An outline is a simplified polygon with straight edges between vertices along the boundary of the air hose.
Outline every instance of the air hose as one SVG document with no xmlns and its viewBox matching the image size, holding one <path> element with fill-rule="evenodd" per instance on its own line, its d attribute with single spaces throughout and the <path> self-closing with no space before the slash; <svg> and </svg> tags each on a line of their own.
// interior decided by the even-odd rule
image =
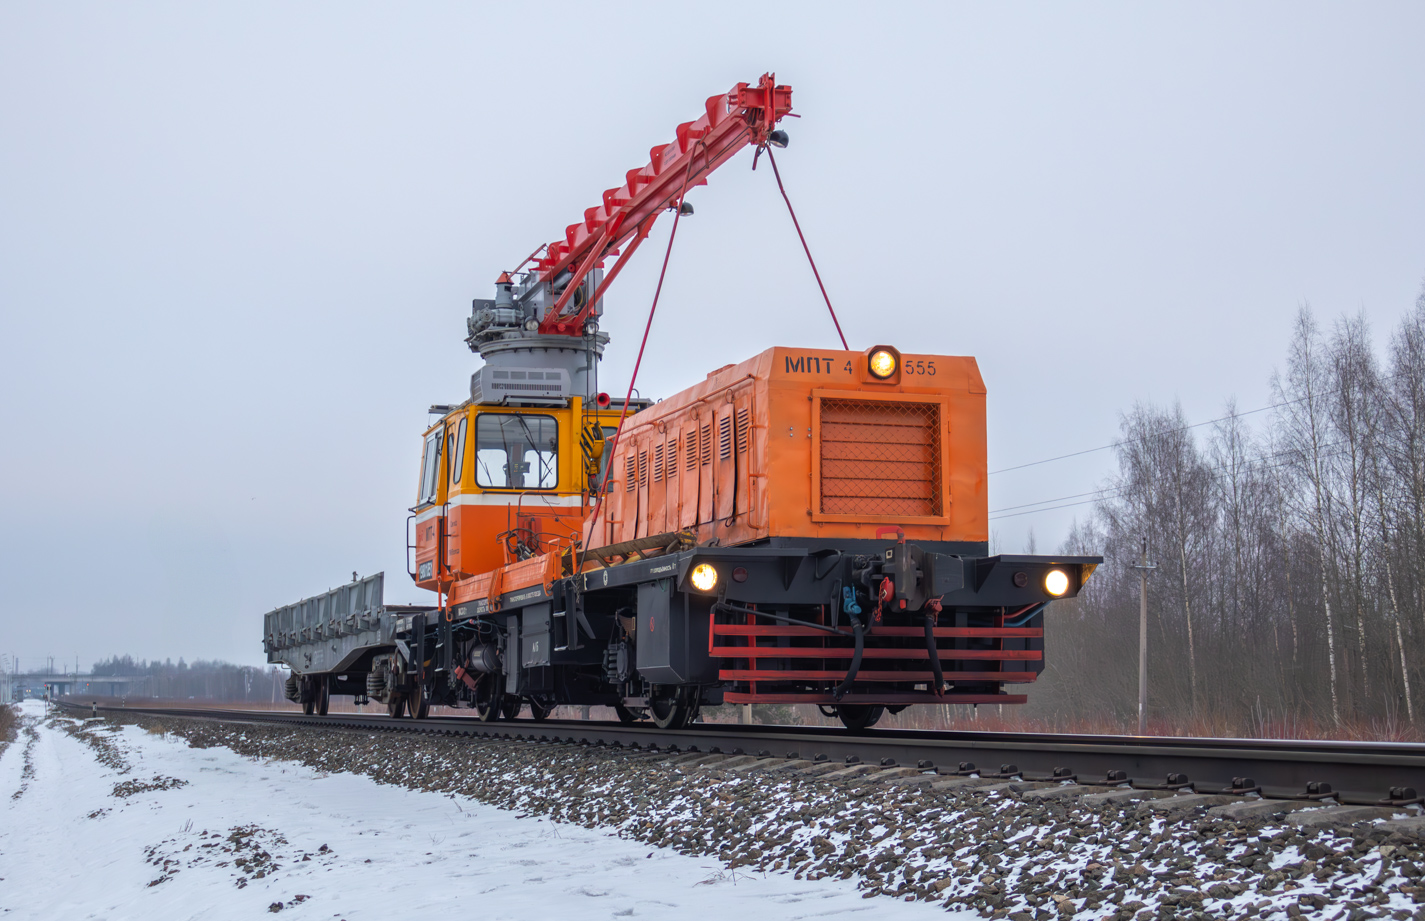
<svg viewBox="0 0 1425 921">
<path fill-rule="evenodd" d="M 848 613 L 854 632 L 854 651 L 846 677 L 843 681 L 833 692 L 834 699 L 838 701 L 850 690 L 857 676 L 861 664 L 864 647 L 864 628 L 857 614 L 853 612 Z"/>
<path fill-rule="evenodd" d="M 936 621 L 936 613 L 928 609 L 924 615 L 924 629 L 929 660 L 934 680 L 933 692 L 938 696 L 942 694 L 944 687 L 943 673 L 934 632 Z"/>
</svg>

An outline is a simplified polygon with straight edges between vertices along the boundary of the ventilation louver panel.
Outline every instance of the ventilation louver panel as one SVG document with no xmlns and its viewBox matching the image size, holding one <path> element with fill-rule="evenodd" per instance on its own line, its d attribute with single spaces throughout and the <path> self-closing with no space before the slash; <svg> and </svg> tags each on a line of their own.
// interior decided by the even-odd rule
<svg viewBox="0 0 1425 921">
<path fill-rule="evenodd" d="M 843 399 L 820 400 L 820 510 L 822 514 L 875 517 L 941 517 L 944 513 L 939 404 Z"/>
</svg>

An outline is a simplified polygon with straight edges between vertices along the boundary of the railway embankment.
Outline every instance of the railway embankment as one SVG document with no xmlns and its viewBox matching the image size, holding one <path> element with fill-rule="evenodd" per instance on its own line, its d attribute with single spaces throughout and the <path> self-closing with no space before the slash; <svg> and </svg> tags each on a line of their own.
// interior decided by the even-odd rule
<svg viewBox="0 0 1425 921">
<path fill-rule="evenodd" d="M 184 738 L 194 748 L 224 747 L 251 758 L 296 762 L 324 772 L 352 772 L 389 784 L 471 800 L 558 823 L 610 830 L 624 838 L 686 854 L 717 858 L 728 874 L 788 874 L 799 880 L 835 879 L 854 882 L 865 896 L 934 903 L 985 917 L 1029 921 L 1069 918 L 1244 917 L 1318 917 L 1335 920 L 1425 918 L 1425 840 L 1406 812 L 1302 802 L 1285 812 L 1213 796 L 1124 796 L 1123 791 L 922 775 L 915 770 L 741 755 L 659 752 L 574 744 L 225 723 L 189 719 L 131 716 L 127 721 Z"/>
<path fill-rule="evenodd" d="M 465 797 L 381 783 L 356 771 L 315 769 L 289 760 L 251 757 L 224 746 L 195 747 L 157 723 L 140 726 L 45 710 L 36 702 L 25 703 L 21 739 L 0 756 L 0 917 L 55 921 L 84 917 L 178 921 L 200 915 L 207 921 L 244 921 L 278 912 L 295 920 L 444 916 L 455 905 L 477 905 L 482 916 L 516 919 L 625 917 L 750 917 L 778 921 L 807 917 L 809 907 L 822 919 L 864 917 L 868 906 L 853 882 L 794 880 L 790 875 L 730 871 L 716 858 L 691 857 L 613 834 L 604 826 L 584 828 L 536 813 L 505 810 Z M 930 902 L 886 902 L 875 907 L 878 920 L 944 917 Z"/>
</svg>

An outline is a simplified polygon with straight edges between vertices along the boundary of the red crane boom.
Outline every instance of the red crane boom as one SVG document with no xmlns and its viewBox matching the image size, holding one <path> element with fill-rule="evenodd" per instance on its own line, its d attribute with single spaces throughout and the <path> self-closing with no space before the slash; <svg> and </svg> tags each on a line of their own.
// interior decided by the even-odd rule
<svg viewBox="0 0 1425 921">
<path fill-rule="evenodd" d="M 563 283 L 561 296 L 539 326 L 539 333 L 580 336 L 590 311 L 649 232 L 660 213 L 679 204 L 680 197 L 689 187 L 706 184 L 706 176 L 748 145 L 765 148 L 777 122 L 791 111 L 791 87 L 775 84 L 775 74 L 764 74 L 756 85 L 740 82 L 727 93 L 707 98 L 704 115 L 677 128 L 674 142 L 652 148 L 648 165 L 627 172 L 625 185 L 604 191 L 600 205 L 586 209 L 583 221 L 567 226 L 563 239 L 548 243 L 530 257 L 540 281 Z M 571 310 L 568 304 L 590 271 L 612 256 L 620 256 L 618 263 L 607 273 L 597 291 Z M 571 276 L 566 284 L 560 278 L 565 272 Z"/>
</svg>

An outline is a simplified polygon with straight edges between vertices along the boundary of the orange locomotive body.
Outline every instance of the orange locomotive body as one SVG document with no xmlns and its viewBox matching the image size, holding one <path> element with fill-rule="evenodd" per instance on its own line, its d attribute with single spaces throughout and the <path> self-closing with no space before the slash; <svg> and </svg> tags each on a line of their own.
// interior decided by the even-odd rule
<svg viewBox="0 0 1425 921">
<path fill-rule="evenodd" d="M 538 716 L 561 704 L 609 704 L 627 719 L 650 717 L 665 727 L 685 724 L 706 703 L 815 703 L 857 729 L 913 702 L 1017 703 L 1043 666 L 1043 610 L 1051 599 L 1076 594 L 1098 559 L 987 556 L 985 387 L 973 358 L 901 354 L 888 345 L 861 352 L 777 348 L 710 374 L 705 381 L 633 414 L 614 438 L 618 414 L 572 401 L 565 407 L 461 405 L 428 432 L 415 545 L 418 583 L 442 594 L 441 606 L 406 631 L 421 671 L 388 679 L 415 701 L 471 705 L 489 720 L 528 704 Z"/>
<path fill-rule="evenodd" d="M 625 426 L 604 507 L 585 530 L 587 547 L 595 550 L 661 534 L 689 531 L 697 543 L 743 544 L 772 537 L 867 539 L 878 526 L 897 525 L 908 539 L 983 546 L 987 539 L 985 389 L 973 358 L 897 354 L 887 346 L 864 353 L 778 348 L 708 375 L 707 380 L 635 415 Z M 866 356 L 878 349 L 895 355 L 898 370 L 884 381 L 869 373 Z"/>
<path fill-rule="evenodd" d="M 433 606 L 389 608 L 379 604 L 379 575 L 268 614 L 268 659 L 294 668 L 288 694 L 313 708 L 341 689 L 386 703 L 391 714 L 423 715 L 431 703 L 471 707 L 485 720 L 513 717 L 526 705 L 541 719 L 560 704 L 612 706 L 623 720 L 650 718 L 663 729 L 684 725 L 707 703 L 813 703 L 857 730 L 914 703 L 1017 703 L 1043 668 L 1045 608 L 1055 599 L 1075 596 L 1100 558 L 988 555 L 985 387 L 974 358 L 901 353 L 889 345 L 860 351 L 772 348 L 657 403 L 629 400 L 617 409 L 597 387 L 597 365 L 608 336 L 599 330 L 604 293 L 662 213 L 691 214 L 684 194 L 746 145 L 768 155 L 788 142 L 776 123 L 791 111 L 791 89 L 768 76 L 707 100 L 702 113 L 565 231 L 496 283 L 495 298 L 473 302 L 466 341 L 485 361 L 472 377 L 469 402 L 433 407 L 408 534 L 415 584 L 437 594 Z"/>
</svg>

